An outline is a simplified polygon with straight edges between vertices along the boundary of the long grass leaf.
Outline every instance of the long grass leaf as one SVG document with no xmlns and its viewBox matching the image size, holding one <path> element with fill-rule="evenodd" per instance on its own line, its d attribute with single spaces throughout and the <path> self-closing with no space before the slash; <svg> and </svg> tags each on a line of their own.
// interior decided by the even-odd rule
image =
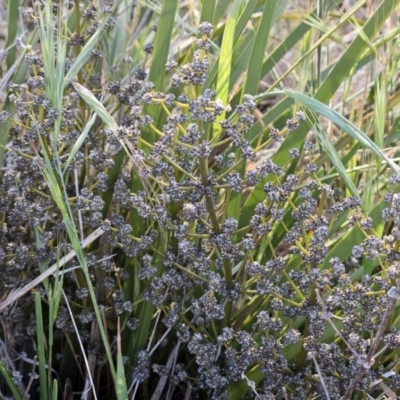
<svg viewBox="0 0 400 400">
<path fill-rule="evenodd" d="M 356 140 L 375 154 L 386 161 L 396 173 L 400 173 L 400 169 L 390 158 L 386 156 L 372 140 L 354 124 L 343 116 L 334 110 L 318 100 L 301 93 L 290 90 L 284 90 L 283 93 L 287 96 L 297 100 L 311 110 L 324 116 L 348 133 Z"/>
<path fill-rule="evenodd" d="M 178 4 L 178 0 L 171 0 L 162 2 L 162 7 L 156 34 L 153 53 L 152 54 L 152 62 L 148 79 L 155 84 L 155 90 L 162 90 L 166 72 L 165 67 L 168 58 L 172 32 L 174 26 L 175 16 Z"/>
<path fill-rule="evenodd" d="M 58 382 L 55 378 L 53 381 L 52 390 L 52 400 L 60 398 L 58 396 Z"/>
<path fill-rule="evenodd" d="M 74 144 L 72 148 L 69 153 L 68 158 L 65 164 L 64 171 L 64 172 L 67 171 L 69 165 L 83 144 L 86 138 L 90 131 L 90 130 L 94 123 L 96 118 L 96 114 L 93 114 L 89 120 L 86 124 L 85 127 Z"/>
<path fill-rule="evenodd" d="M 214 13 L 214 18 L 213 23 L 214 27 L 218 22 L 219 21 L 223 20 L 223 17 L 226 12 L 227 11 L 232 0 L 218 0 Z"/>
<path fill-rule="evenodd" d="M 335 166 L 336 170 L 342 178 L 344 182 L 346 187 L 350 190 L 351 194 L 359 199 L 361 203 L 361 207 L 363 207 L 363 204 L 357 188 L 347 172 L 334 146 L 328 136 L 325 132 L 319 130 L 316 126 L 314 130 L 317 134 L 317 136 L 320 143 L 324 152 L 328 155 L 330 162 Z"/>
<path fill-rule="evenodd" d="M 249 94 L 254 95 L 257 91 L 261 77 L 262 68 L 266 47 L 273 21 L 274 15 L 276 19 L 275 11 L 283 12 L 285 10 L 281 7 L 277 7 L 278 3 L 278 0 L 269 0 L 265 2 L 263 11 L 256 35 L 250 59 L 245 81 L 242 92 L 242 99 L 244 94 Z"/>
<path fill-rule="evenodd" d="M 216 1 L 217 0 L 204 0 L 202 4 L 201 11 L 200 21 L 203 22 L 208 22 L 212 24 Z"/>
<path fill-rule="evenodd" d="M 58 185 L 57 178 L 47 155 L 45 158 L 46 167 L 43 171 L 43 174 L 49 187 L 52 197 L 61 213 L 65 227 L 79 263 L 83 272 L 96 317 L 104 347 L 114 384 L 117 385 L 117 379 L 116 372 L 107 336 L 105 332 L 95 294 L 89 273 L 84 254 L 80 244 L 73 220 L 72 213 L 69 203 L 64 201 L 66 190 L 64 185 L 62 192 L 61 189 Z M 84 284 L 83 282 L 79 282 L 80 286 Z M 61 176 L 61 171 L 58 175 Z"/>
<path fill-rule="evenodd" d="M 22 396 L 19 391 L 10 374 L 6 366 L 3 361 L 0 361 L 0 373 L 3 377 L 15 400 L 23 400 Z"/>
<path fill-rule="evenodd" d="M 38 353 L 39 376 L 40 388 L 40 395 L 41 399 L 49 399 L 48 394 L 48 390 L 46 368 L 46 358 L 44 344 L 45 346 L 46 339 L 44 333 L 43 321 L 43 317 L 41 303 L 41 299 L 39 293 L 35 291 L 35 312 L 36 326 Z"/>
<path fill-rule="evenodd" d="M 51 9 L 51 5 L 49 1 L 45 1 L 43 11 L 40 5 L 37 5 L 39 24 L 40 39 L 41 43 L 46 89 L 47 95 L 51 102 L 54 98 L 54 84 L 57 84 L 56 79 L 54 53 L 54 33 L 55 29 L 53 21 L 53 14 Z"/>
<path fill-rule="evenodd" d="M 253 12 L 257 5 L 257 0 L 251 0 L 247 2 L 247 3 L 245 8 L 238 19 L 236 24 L 234 38 L 234 45 L 241 36 L 246 25 L 249 21 Z M 219 63 L 217 60 L 214 64 L 211 69 L 207 75 L 207 79 L 203 86 L 203 90 L 211 87 L 216 79 L 218 72 Z M 231 72 L 235 74 L 238 70 L 241 72 L 237 73 L 240 75 L 243 72 L 244 68 L 239 70 L 238 65 L 235 62 L 235 66 Z M 215 39 L 218 39 L 218 36 L 217 32 L 219 31 L 223 32 L 223 29 L 219 28 L 214 35 L 216 35 Z M 252 40 L 251 38 L 247 38 L 246 43 L 246 48 L 249 44 L 248 42 Z M 249 56 L 245 65 L 247 67 Z M 236 81 L 231 79 L 231 84 Z"/>
<path fill-rule="evenodd" d="M 72 82 L 73 87 L 76 91 L 85 101 L 93 110 L 103 121 L 107 126 L 114 130 L 118 129 L 118 125 L 113 118 L 108 112 L 101 102 L 87 89 L 83 86 L 76 82 Z"/>
<path fill-rule="evenodd" d="M 78 56 L 74 61 L 64 78 L 63 83 L 64 87 L 68 85 L 76 76 L 83 66 L 87 61 L 92 51 L 101 38 L 104 31 L 110 19 L 112 14 L 116 11 L 121 1 L 122 0 L 118 0 L 113 7 L 113 12 L 107 15 L 83 48 Z"/>
<path fill-rule="evenodd" d="M 128 393 L 127 386 L 125 378 L 125 371 L 123 362 L 123 358 L 121 348 L 121 338 L 120 325 L 120 321 L 118 320 L 117 343 L 117 387 L 116 385 L 117 399 L 120 400 L 124 400 L 128 399 Z"/>
<path fill-rule="evenodd" d="M 218 68 L 218 78 L 216 86 L 216 94 L 218 99 L 221 99 L 224 104 L 226 104 L 228 100 L 230 77 L 232 58 L 234 38 L 235 28 L 241 3 L 241 0 L 234 0 L 233 4 L 228 17 L 225 28 L 220 52 Z M 220 118 L 221 119 L 225 118 L 223 114 Z"/>
<path fill-rule="evenodd" d="M 5 48 L 8 49 L 7 58 L 7 68 L 10 69 L 14 63 L 16 59 L 16 46 L 14 42 L 16 38 L 18 30 L 19 25 L 18 21 L 19 15 L 19 10 L 20 0 L 8 0 L 7 27 L 7 40 L 6 38 Z"/>
<path fill-rule="evenodd" d="M 152 61 L 148 78 L 155 86 L 155 90 L 162 91 L 166 74 L 165 65 L 168 58 L 173 28 L 178 5 L 178 0 L 163 1 L 156 34 L 153 52 L 152 53 Z M 151 116 L 156 125 L 161 126 L 162 124 L 162 120 L 160 108 L 156 106 L 147 106 L 144 110 L 145 113 Z M 143 139 L 149 143 L 153 143 L 155 139 L 155 133 L 150 129 L 144 129 L 142 132 Z"/>
</svg>

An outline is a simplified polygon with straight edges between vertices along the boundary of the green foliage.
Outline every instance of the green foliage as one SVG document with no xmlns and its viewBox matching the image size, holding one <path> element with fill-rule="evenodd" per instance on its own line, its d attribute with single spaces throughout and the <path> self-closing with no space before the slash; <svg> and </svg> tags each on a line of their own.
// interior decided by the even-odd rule
<svg viewBox="0 0 400 400">
<path fill-rule="evenodd" d="M 189 2 L 107 1 L 98 9 L 95 1 L 44 1 L 26 5 L 11 1 L 7 3 L 6 56 L 1 59 L 0 163 L 0 272 L 4 279 L 0 284 L 0 397 L 21 399 L 38 392 L 41 399 L 68 398 L 70 391 L 86 393 L 87 398 L 146 399 L 201 398 L 225 399 L 326 398 L 378 397 L 384 389 L 396 397 L 400 389 L 398 377 L 400 272 L 398 132 L 398 30 L 389 23 L 398 10 L 400 0 L 358 1 L 346 11 L 334 0 L 318 0 L 310 10 L 284 0 L 208 0 Z"/>
</svg>

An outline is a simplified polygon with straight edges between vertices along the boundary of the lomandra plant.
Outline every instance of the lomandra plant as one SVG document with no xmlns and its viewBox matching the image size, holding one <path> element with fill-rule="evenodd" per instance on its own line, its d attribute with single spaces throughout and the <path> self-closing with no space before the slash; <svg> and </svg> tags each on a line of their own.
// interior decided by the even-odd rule
<svg viewBox="0 0 400 400">
<path fill-rule="evenodd" d="M 276 90 L 256 95 L 260 77 L 279 57 L 281 49 L 265 61 L 261 58 L 273 20 L 272 5 L 265 3 L 251 49 L 247 74 L 240 90 L 229 95 L 236 69 L 232 69 L 234 43 L 241 43 L 236 26 L 244 28 L 247 15 L 258 10 L 256 2 L 234 2 L 222 39 L 213 30 L 213 4 L 206 2 L 193 46 L 183 56 L 160 63 L 166 54 L 164 46 L 170 39 L 176 2 L 164 2 L 154 45 L 143 42 L 146 59 L 153 58 L 148 77 L 144 64 L 120 79 L 107 79 L 113 75 L 103 63 L 98 44 L 103 34 L 110 44 L 119 4 L 107 4 L 100 10 L 91 2 L 83 9 L 47 1 L 25 11 L 25 17 L 37 26 L 41 48 L 27 47 L 25 56 L 29 77 L 26 82 L 11 83 L 0 121 L 9 138 L 3 146 L 5 167 L 1 182 L 1 249 L 2 288 L 1 394 L 6 398 L 73 399 L 74 393 L 83 398 L 154 399 L 194 398 L 231 399 L 260 399 L 359 398 L 400 391 L 398 374 L 400 273 L 399 256 L 400 169 L 366 134 L 326 104 L 349 65 L 339 60 L 313 98 L 291 90 Z M 340 158 L 317 114 L 330 120 L 380 159 L 381 195 L 369 209 L 345 168 L 346 157 Z M 360 53 L 394 8 L 394 2 L 383 2 L 345 55 Z M 257 120 L 261 101 L 269 96 L 277 103 L 261 120 Z M 213 63 L 215 41 L 220 45 L 219 63 Z M 333 167 L 327 168 L 320 148 L 324 149 Z M 249 54 L 245 45 L 234 49 Z M 359 149 L 355 144 L 349 158 Z M 170 75 L 164 86 L 163 75 Z"/>
</svg>

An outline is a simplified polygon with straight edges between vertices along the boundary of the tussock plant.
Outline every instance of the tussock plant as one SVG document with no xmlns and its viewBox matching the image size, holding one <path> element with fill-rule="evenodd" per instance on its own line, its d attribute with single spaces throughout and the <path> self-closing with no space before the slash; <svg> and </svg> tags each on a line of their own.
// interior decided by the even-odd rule
<svg viewBox="0 0 400 400">
<path fill-rule="evenodd" d="M 397 102 L 396 57 L 367 86 L 372 96 L 356 111 L 344 93 L 341 108 L 326 105 L 344 80 L 378 56 L 379 46 L 395 46 L 393 31 L 378 31 L 396 9 L 398 1 L 383 1 L 366 16 L 361 11 L 364 1 L 345 11 L 333 2 L 319 1 L 320 9 L 305 11 L 302 21 L 282 43 L 266 43 L 284 9 L 282 1 L 234 1 L 225 15 L 229 1 L 205 1 L 192 9 L 175 1 L 130 5 L 126 2 L 50 1 L 44 0 L 19 8 L 9 2 L 8 50 L 2 63 L 12 72 L 3 74 L 4 91 L 0 116 L 2 172 L 0 182 L 0 397 L 6 399 L 279 399 L 355 399 L 399 396 L 400 307 L 400 171 L 393 153 L 384 152 L 385 139 L 394 142 L 397 123 L 393 111 Z M 287 74 L 309 63 L 311 53 L 321 55 L 322 45 L 346 22 L 359 33 L 340 58 L 318 70 L 317 77 L 302 75 L 301 91 L 284 88 Z M 274 67 L 301 36 L 309 46 L 281 78 L 274 76 Z M 14 29 L 12 15 L 17 15 L 25 30 L 25 37 L 10 43 Z M 334 25 L 320 26 L 331 9 L 341 13 Z M 266 74 L 277 78 L 267 91 L 258 84 Z M 310 42 L 309 29 L 322 29 L 316 41 Z M 197 24 L 189 23 L 185 11 L 192 15 Z M 131 23 L 129 38 L 122 30 Z M 385 126 L 393 127 L 384 138 Z"/>
</svg>

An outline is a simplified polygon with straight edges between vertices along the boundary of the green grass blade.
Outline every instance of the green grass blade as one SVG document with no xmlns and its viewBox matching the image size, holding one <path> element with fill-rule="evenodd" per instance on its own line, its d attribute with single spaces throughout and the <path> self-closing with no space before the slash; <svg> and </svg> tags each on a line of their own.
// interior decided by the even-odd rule
<svg viewBox="0 0 400 400">
<path fill-rule="evenodd" d="M 344 182 L 346 187 L 350 190 L 351 194 L 359 199 L 361 203 L 361 207 L 364 207 L 362 201 L 361 197 L 356 186 L 353 181 L 348 174 L 342 162 L 342 161 L 337 153 L 335 148 L 328 136 L 327 133 L 321 130 L 316 126 L 314 130 L 317 134 L 318 139 L 324 151 L 328 156 L 331 163 L 335 166 L 336 170 L 342 178 Z"/>
<path fill-rule="evenodd" d="M 304 37 L 311 28 L 310 25 L 305 22 L 302 22 L 287 36 L 283 39 L 281 43 L 275 48 L 272 51 L 267 57 L 262 65 L 262 69 L 261 76 L 265 76 L 297 43 L 304 38 Z M 331 0 L 333 1 L 328 2 L 327 7 L 332 8 L 337 4 L 335 0 Z M 314 10 L 313 14 L 317 12 Z"/>
<path fill-rule="evenodd" d="M 215 27 L 219 21 L 223 20 L 223 16 L 228 8 L 232 0 L 218 0 L 214 13 L 214 17 L 213 24 Z"/>
<path fill-rule="evenodd" d="M 239 38 L 243 35 L 243 31 L 251 19 L 259 4 L 260 3 L 256 0 L 250 0 L 246 2 L 243 2 L 242 6 L 244 6 L 244 8 L 241 13 L 237 21 L 234 37 L 234 43 L 236 43 Z"/>
<path fill-rule="evenodd" d="M 229 88 L 232 58 L 235 28 L 241 3 L 241 0 L 235 0 L 230 11 L 225 28 L 220 52 L 218 68 L 218 78 L 216 86 L 216 97 L 221 100 L 225 105 L 228 101 Z M 219 120 L 224 119 L 224 114 L 220 116 Z"/>
<path fill-rule="evenodd" d="M 117 397 L 118 400 L 124 400 L 128 399 L 128 393 L 127 386 L 125 378 L 125 371 L 124 367 L 122 354 L 121 349 L 121 341 L 120 326 L 120 322 L 118 319 L 117 345 L 117 383 L 116 387 Z"/>
<path fill-rule="evenodd" d="M 64 168 L 64 172 L 67 171 L 69 165 L 85 141 L 85 140 L 91 129 L 94 123 L 96 118 L 96 114 L 93 114 L 89 120 L 86 124 L 85 127 L 75 143 L 69 153 L 69 155 L 66 163 Z"/>
<path fill-rule="evenodd" d="M 251 0 L 247 3 L 245 8 L 238 19 L 235 29 L 234 42 L 235 45 L 239 37 L 243 34 L 243 30 L 251 17 L 254 10 L 257 5 L 257 0 Z M 213 84 L 217 76 L 218 72 L 218 61 L 212 67 L 208 74 L 206 81 L 203 86 L 203 89 L 210 88 Z M 238 70 L 236 62 L 232 73 L 234 73 Z M 241 69 L 239 75 L 243 72 L 244 68 Z M 247 42 L 253 39 L 249 38 L 245 41 Z M 245 65 L 247 67 L 249 56 Z M 217 32 L 213 35 L 217 37 Z M 231 82 L 234 82 L 231 78 Z M 217 29 L 219 30 L 224 31 L 221 29 Z"/>
<path fill-rule="evenodd" d="M 215 8 L 216 0 L 204 0 L 202 4 L 200 20 L 202 22 L 207 22 L 212 23 L 213 21 L 213 17 Z"/>
<path fill-rule="evenodd" d="M 155 84 L 155 90 L 162 91 L 166 74 L 165 65 L 168 59 L 169 52 L 173 28 L 178 5 L 178 0 L 163 1 L 156 33 L 151 65 L 149 73 L 148 80 Z M 160 117 L 160 108 L 155 106 L 145 107 L 145 112 L 151 116 L 156 125 L 161 125 L 159 121 Z M 155 133 L 150 129 L 145 129 L 143 132 L 143 139 L 149 143 L 153 143 L 155 139 Z"/>
<path fill-rule="evenodd" d="M 143 24 L 147 29 L 151 29 L 145 25 L 146 18 L 142 19 L 141 8 L 140 3 L 136 5 L 135 10 L 132 10 L 132 13 L 128 12 L 120 12 L 121 9 L 126 6 L 125 0 L 121 0 L 121 6 L 114 18 L 115 18 L 115 24 L 110 31 L 106 31 L 103 36 L 102 46 L 104 50 L 104 57 L 107 62 L 103 64 L 104 71 L 108 79 L 112 80 L 118 78 L 112 70 L 112 67 L 123 63 L 123 58 L 129 48 L 136 39 L 136 35 L 132 35 L 132 26 Z"/>
<path fill-rule="evenodd" d="M 14 63 L 16 59 L 16 46 L 13 44 L 16 38 L 19 25 L 19 0 L 8 0 L 8 4 L 7 27 L 7 39 L 5 44 L 5 48 L 8 49 L 7 60 L 7 68 L 10 69 Z"/>
<path fill-rule="evenodd" d="M 88 41 L 72 64 L 64 78 L 63 83 L 64 87 L 68 85 L 76 76 L 83 66 L 87 61 L 91 53 L 94 48 L 98 43 L 102 36 L 105 28 L 111 17 L 115 12 L 120 4 L 121 0 L 118 0 L 113 7 L 113 12 L 105 17 L 100 25 L 95 32 Z"/>
<path fill-rule="evenodd" d="M 387 111 L 388 89 L 387 85 L 388 85 L 387 77 L 382 75 L 382 79 L 379 79 L 376 83 L 376 94 L 374 100 L 375 109 L 374 116 L 375 131 L 374 136 L 374 141 L 379 148 L 384 148 L 386 116 Z M 377 165 L 377 170 L 379 170 L 381 166 L 381 162 L 380 158 L 376 157 Z"/>
<path fill-rule="evenodd" d="M 67 198 L 65 186 L 62 186 L 62 191 L 61 189 L 51 163 L 48 157 L 45 157 L 45 167 L 43 167 L 43 174 L 45 178 L 52 196 L 52 197 L 61 213 L 65 227 L 73 249 L 83 272 L 96 317 L 104 347 L 114 384 L 117 385 L 117 379 L 116 372 L 107 336 L 105 332 L 95 294 L 84 255 L 73 220 L 72 212 L 68 202 L 64 202 L 64 198 Z M 58 176 L 62 176 L 61 172 L 58 172 Z M 83 285 L 84 281 L 78 284 Z"/>
<path fill-rule="evenodd" d="M 284 90 L 283 93 L 287 96 L 292 98 L 301 103 L 311 110 L 326 117 L 352 136 L 356 140 L 369 149 L 375 154 L 387 162 L 396 173 L 400 173 L 400 169 L 390 158 L 386 156 L 372 140 L 354 124 L 350 121 L 334 110 L 318 100 L 297 92 L 289 90 Z"/>
<path fill-rule="evenodd" d="M 54 52 L 54 32 L 53 15 L 50 2 L 46 1 L 44 5 L 43 10 L 38 4 L 39 33 L 41 44 L 45 77 L 46 89 L 47 95 L 50 101 L 54 100 L 55 95 L 53 86 L 57 84 L 56 78 Z"/>
<path fill-rule="evenodd" d="M 0 373 L 3 377 L 8 387 L 12 393 L 14 399 L 17 400 L 23 400 L 22 396 L 19 391 L 12 378 L 4 362 L 0 361 Z"/>
<path fill-rule="evenodd" d="M 57 399 L 58 399 L 58 383 L 56 379 L 53 380 L 52 395 L 52 400 Z"/>
<path fill-rule="evenodd" d="M 174 25 L 175 15 L 177 11 L 178 0 L 171 0 L 162 2 L 162 8 L 156 34 L 151 66 L 148 79 L 155 84 L 155 90 L 162 90 L 166 73 L 165 66 L 168 58 L 172 32 Z"/>
<path fill-rule="evenodd" d="M 77 92 L 85 101 L 92 109 L 103 121 L 108 127 L 114 130 L 118 130 L 118 125 L 112 116 L 108 112 L 105 108 L 102 103 L 100 103 L 92 93 L 87 89 L 78 83 L 73 81 L 72 84 Z M 124 150 L 128 156 L 132 157 L 132 155 L 126 146 L 123 140 L 119 138 L 119 142 Z"/>
<path fill-rule="evenodd" d="M 277 7 L 279 0 L 268 0 L 265 4 L 258 29 L 256 35 L 253 47 L 245 82 L 242 92 L 242 99 L 244 94 L 249 94 L 253 95 L 256 94 L 261 78 L 261 74 L 264 56 L 266 47 L 274 17 L 277 18 L 275 14 L 276 11 L 283 12 L 285 8 Z"/>
<path fill-rule="evenodd" d="M 41 299 L 39 293 L 35 291 L 35 310 L 37 337 L 39 374 L 40 390 L 40 396 L 42 400 L 47 399 L 52 400 L 48 396 L 48 390 L 47 379 L 46 366 L 47 360 L 46 362 L 45 350 L 44 346 L 46 339 L 44 333 L 43 320 L 43 316 L 41 304 Z"/>
<path fill-rule="evenodd" d="M 118 125 L 112 116 L 108 112 L 101 102 L 99 102 L 93 94 L 87 89 L 78 83 L 73 81 L 72 84 L 77 92 L 85 101 L 92 109 L 103 121 L 107 126 L 114 130 L 118 129 Z"/>
<path fill-rule="evenodd" d="M 229 87 L 233 88 L 234 86 L 239 80 L 241 78 L 248 67 L 249 61 L 250 60 L 255 38 L 252 34 L 248 33 L 246 39 L 243 44 L 241 51 L 238 56 L 234 60 L 234 67 L 231 72 L 230 78 L 230 82 Z M 230 103 L 234 105 L 238 103 L 241 92 L 240 92 L 235 95 Z"/>
</svg>

